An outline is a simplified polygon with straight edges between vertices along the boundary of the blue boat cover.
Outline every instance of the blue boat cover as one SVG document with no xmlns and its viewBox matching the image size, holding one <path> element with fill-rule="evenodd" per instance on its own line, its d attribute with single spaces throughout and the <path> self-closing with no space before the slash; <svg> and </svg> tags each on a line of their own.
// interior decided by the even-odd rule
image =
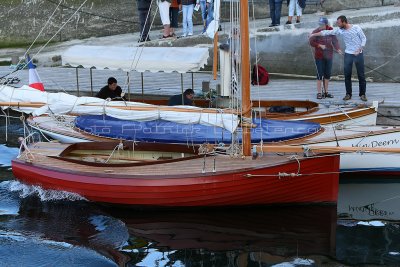
<svg viewBox="0 0 400 267">
<path fill-rule="evenodd" d="M 232 138 L 231 133 L 221 128 L 212 126 L 206 126 L 198 124 L 183 124 L 159 120 L 142 122 L 122 120 L 107 116 L 95 115 L 85 115 L 75 118 L 75 126 L 83 131 L 100 136 L 120 139 L 151 142 L 178 143 L 190 143 L 201 144 L 206 142 L 213 143 L 230 143 Z M 290 121 L 259 119 L 254 119 L 253 122 L 257 127 L 251 129 L 251 137 L 253 143 L 259 143 L 261 139 L 265 142 L 274 142 L 298 138 L 318 132 L 321 128 L 318 123 L 298 121 Z M 235 138 L 241 142 L 241 128 L 239 127 Z"/>
</svg>

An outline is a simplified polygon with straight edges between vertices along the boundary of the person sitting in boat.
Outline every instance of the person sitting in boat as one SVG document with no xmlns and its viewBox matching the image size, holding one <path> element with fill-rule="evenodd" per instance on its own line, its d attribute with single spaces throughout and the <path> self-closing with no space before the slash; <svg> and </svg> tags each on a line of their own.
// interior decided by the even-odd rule
<svg viewBox="0 0 400 267">
<path fill-rule="evenodd" d="M 125 100 L 124 96 L 123 96 L 121 87 L 119 85 L 118 87 L 117 80 L 113 77 L 109 77 L 108 80 L 108 84 L 102 88 L 101 89 L 95 96 L 96 97 L 104 99 L 119 100 Z"/>
<path fill-rule="evenodd" d="M 183 105 L 188 105 L 192 106 L 193 105 L 194 91 L 193 89 L 186 89 L 183 94 L 175 95 L 171 97 L 170 98 L 168 102 L 168 106 Z"/>
</svg>

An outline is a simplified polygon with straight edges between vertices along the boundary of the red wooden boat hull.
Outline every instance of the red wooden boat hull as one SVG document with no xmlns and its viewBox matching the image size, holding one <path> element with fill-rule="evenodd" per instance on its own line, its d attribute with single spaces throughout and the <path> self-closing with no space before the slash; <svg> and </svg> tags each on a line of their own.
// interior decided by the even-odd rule
<svg viewBox="0 0 400 267">
<path fill-rule="evenodd" d="M 135 175 L 125 175 L 97 174 L 89 175 L 82 172 L 76 172 L 72 170 L 64 170 L 37 165 L 16 159 L 12 163 L 12 171 L 17 179 L 27 184 L 38 185 L 46 189 L 60 190 L 77 193 L 91 201 L 146 206 L 231 206 L 285 203 L 337 203 L 338 185 L 339 156 L 309 158 L 300 160 L 302 176 L 286 177 L 279 177 L 275 175 L 281 172 L 297 173 L 298 165 L 297 161 L 287 163 L 283 165 L 254 168 L 237 172 L 231 172 L 196 174 L 190 177 L 169 177 L 165 175 L 161 178 L 156 175 L 154 177 Z M 248 177 L 248 174 L 263 176 Z"/>
</svg>

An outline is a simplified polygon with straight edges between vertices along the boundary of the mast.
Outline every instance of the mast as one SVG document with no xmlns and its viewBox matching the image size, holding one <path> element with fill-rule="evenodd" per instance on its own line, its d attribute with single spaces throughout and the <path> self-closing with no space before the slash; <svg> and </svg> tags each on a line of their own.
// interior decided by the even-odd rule
<svg viewBox="0 0 400 267">
<path fill-rule="evenodd" d="M 240 0 L 240 28 L 241 50 L 241 69 L 242 79 L 241 83 L 242 85 L 242 107 L 243 117 L 247 118 L 251 118 L 250 88 L 250 66 L 249 31 L 249 20 L 248 16 L 249 12 L 247 0 Z M 251 126 L 246 123 L 242 123 L 242 132 L 243 152 L 245 156 L 251 156 L 251 141 L 250 128 Z"/>
</svg>

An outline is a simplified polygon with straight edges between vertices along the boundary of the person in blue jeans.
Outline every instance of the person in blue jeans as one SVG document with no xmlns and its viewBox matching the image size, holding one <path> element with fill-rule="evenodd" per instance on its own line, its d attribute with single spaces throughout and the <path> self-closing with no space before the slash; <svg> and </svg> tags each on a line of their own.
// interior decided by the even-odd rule
<svg viewBox="0 0 400 267">
<path fill-rule="evenodd" d="M 337 37 L 333 35 L 327 36 L 312 37 L 309 41 L 311 46 L 315 48 L 314 53 L 315 62 L 317 69 L 317 99 L 328 98 L 333 98 L 333 95 L 328 92 L 329 81 L 331 76 L 332 63 L 333 59 L 333 52 L 336 51 L 342 55 Z M 322 16 L 318 21 L 319 27 L 315 29 L 312 33 L 316 33 L 325 30 L 334 30 L 329 24 L 328 19 Z M 322 85 L 323 83 L 324 92 L 322 92 Z"/>
<path fill-rule="evenodd" d="M 196 3 L 200 5 L 202 21 L 203 21 L 203 28 L 202 32 L 203 34 L 206 30 L 207 24 L 206 20 L 207 22 L 207 13 L 208 13 L 207 9 L 206 0 L 197 0 L 197 2 Z"/>
<path fill-rule="evenodd" d="M 207 0 L 206 2 L 207 8 L 207 13 L 206 26 L 207 28 L 210 23 L 214 18 L 214 0 Z"/>
<path fill-rule="evenodd" d="M 192 36 L 193 34 L 193 18 L 192 20 L 193 15 L 194 5 L 195 1 L 191 0 L 181 0 L 182 9 L 183 19 L 182 23 L 183 27 L 183 31 L 181 37 Z"/>
<path fill-rule="evenodd" d="M 270 14 L 271 19 L 272 21 L 269 27 L 277 26 L 280 25 L 280 21 L 282 4 L 282 0 L 269 0 Z"/>
<path fill-rule="evenodd" d="M 343 99 L 343 100 L 347 100 L 351 99 L 352 95 L 352 83 L 351 79 L 352 75 L 352 66 L 354 62 L 357 72 L 357 74 L 359 82 L 359 95 L 361 100 L 363 101 L 367 101 L 366 94 L 366 82 L 364 70 L 364 57 L 362 51 L 358 54 L 355 54 L 345 53 L 344 58 L 344 73 L 345 79 L 346 95 Z"/>
<path fill-rule="evenodd" d="M 359 83 L 359 96 L 362 101 L 367 101 L 366 92 L 366 83 L 364 69 L 364 48 L 366 44 L 366 37 L 364 33 L 361 28 L 357 25 L 353 25 L 348 22 L 346 17 L 342 15 L 338 17 L 336 23 L 339 28 L 331 30 L 326 30 L 316 33 L 314 33 L 310 36 L 342 35 L 345 44 L 344 67 L 345 82 L 346 92 L 346 96 L 342 99 L 346 101 L 352 99 L 352 83 L 351 79 L 352 73 L 352 66 L 354 62 L 357 72 Z"/>
</svg>

